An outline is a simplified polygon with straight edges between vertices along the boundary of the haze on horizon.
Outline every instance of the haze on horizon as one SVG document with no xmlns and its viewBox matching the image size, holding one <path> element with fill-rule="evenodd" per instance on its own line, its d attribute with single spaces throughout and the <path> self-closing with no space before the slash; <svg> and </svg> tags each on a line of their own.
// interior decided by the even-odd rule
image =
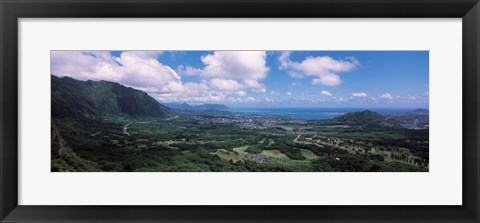
<svg viewBox="0 0 480 223">
<path fill-rule="evenodd" d="M 429 108 L 429 51 L 423 51 L 51 51 L 51 74 L 61 77 L 66 76 L 81 80 L 102 80 L 111 81 L 146 92 L 161 103 L 169 103 L 173 102 L 194 104 L 211 103 L 225 104 L 230 107 L 319 107 L 336 108 Z"/>
</svg>

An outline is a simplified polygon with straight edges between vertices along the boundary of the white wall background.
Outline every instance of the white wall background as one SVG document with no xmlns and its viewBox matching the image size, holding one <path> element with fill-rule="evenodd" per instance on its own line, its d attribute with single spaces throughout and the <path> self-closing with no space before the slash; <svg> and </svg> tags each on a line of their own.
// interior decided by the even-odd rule
<svg viewBox="0 0 480 223">
<path fill-rule="evenodd" d="M 19 19 L 19 74 L 19 137 L 19 205 L 92 205 L 231 204 L 266 204 L 371 205 L 460 205 L 462 201 L 462 150 L 462 107 L 461 82 L 462 76 L 461 19 Z M 430 50 L 430 172 L 424 173 L 50 173 L 50 50 L 226 50 Z"/>
</svg>

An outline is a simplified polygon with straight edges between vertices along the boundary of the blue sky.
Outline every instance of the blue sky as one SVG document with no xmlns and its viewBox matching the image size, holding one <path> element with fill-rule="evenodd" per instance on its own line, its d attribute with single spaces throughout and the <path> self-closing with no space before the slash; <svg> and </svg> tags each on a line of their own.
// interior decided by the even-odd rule
<svg viewBox="0 0 480 223">
<path fill-rule="evenodd" d="M 88 51 L 51 51 L 51 73 L 58 76 L 68 76 L 82 80 L 101 80 L 114 81 L 146 92 L 161 102 L 186 102 L 191 104 L 204 103 L 221 103 L 233 107 L 350 107 L 373 108 L 428 108 L 429 95 L 429 51 L 423 51 Z"/>
</svg>

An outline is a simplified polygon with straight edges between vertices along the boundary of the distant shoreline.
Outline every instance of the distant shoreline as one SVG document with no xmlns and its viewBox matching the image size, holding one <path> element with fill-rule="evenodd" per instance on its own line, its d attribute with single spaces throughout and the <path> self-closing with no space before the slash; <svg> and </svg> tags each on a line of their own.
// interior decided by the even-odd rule
<svg viewBox="0 0 480 223">
<path fill-rule="evenodd" d="M 413 111 L 420 108 L 310 108 L 280 107 L 274 108 L 256 107 L 231 108 L 225 111 L 227 111 L 249 115 L 277 115 L 306 120 L 316 120 L 331 119 L 344 114 L 351 112 L 358 112 L 366 110 L 370 110 L 378 113 L 382 115 L 390 115 L 404 113 Z"/>
</svg>

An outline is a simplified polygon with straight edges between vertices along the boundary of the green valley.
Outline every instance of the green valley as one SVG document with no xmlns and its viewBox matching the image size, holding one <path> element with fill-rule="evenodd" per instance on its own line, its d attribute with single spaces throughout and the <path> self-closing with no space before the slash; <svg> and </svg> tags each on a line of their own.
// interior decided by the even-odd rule
<svg viewBox="0 0 480 223">
<path fill-rule="evenodd" d="M 305 120 L 276 115 L 265 115 L 245 114 L 213 109 L 200 109 L 184 110 L 169 108 L 159 103 L 144 92 L 106 81 L 80 81 L 70 78 L 52 76 L 52 153 L 51 171 L 118 172 L 308 172 L 399 172 L 429 171 L 429 132 L 428 125 L 411 127 L 404 124 L 413 120 L 406 116 L 385 116 L 369 110 L 347 113 L 331 119 L 317 120 Z"/>
</svg>

